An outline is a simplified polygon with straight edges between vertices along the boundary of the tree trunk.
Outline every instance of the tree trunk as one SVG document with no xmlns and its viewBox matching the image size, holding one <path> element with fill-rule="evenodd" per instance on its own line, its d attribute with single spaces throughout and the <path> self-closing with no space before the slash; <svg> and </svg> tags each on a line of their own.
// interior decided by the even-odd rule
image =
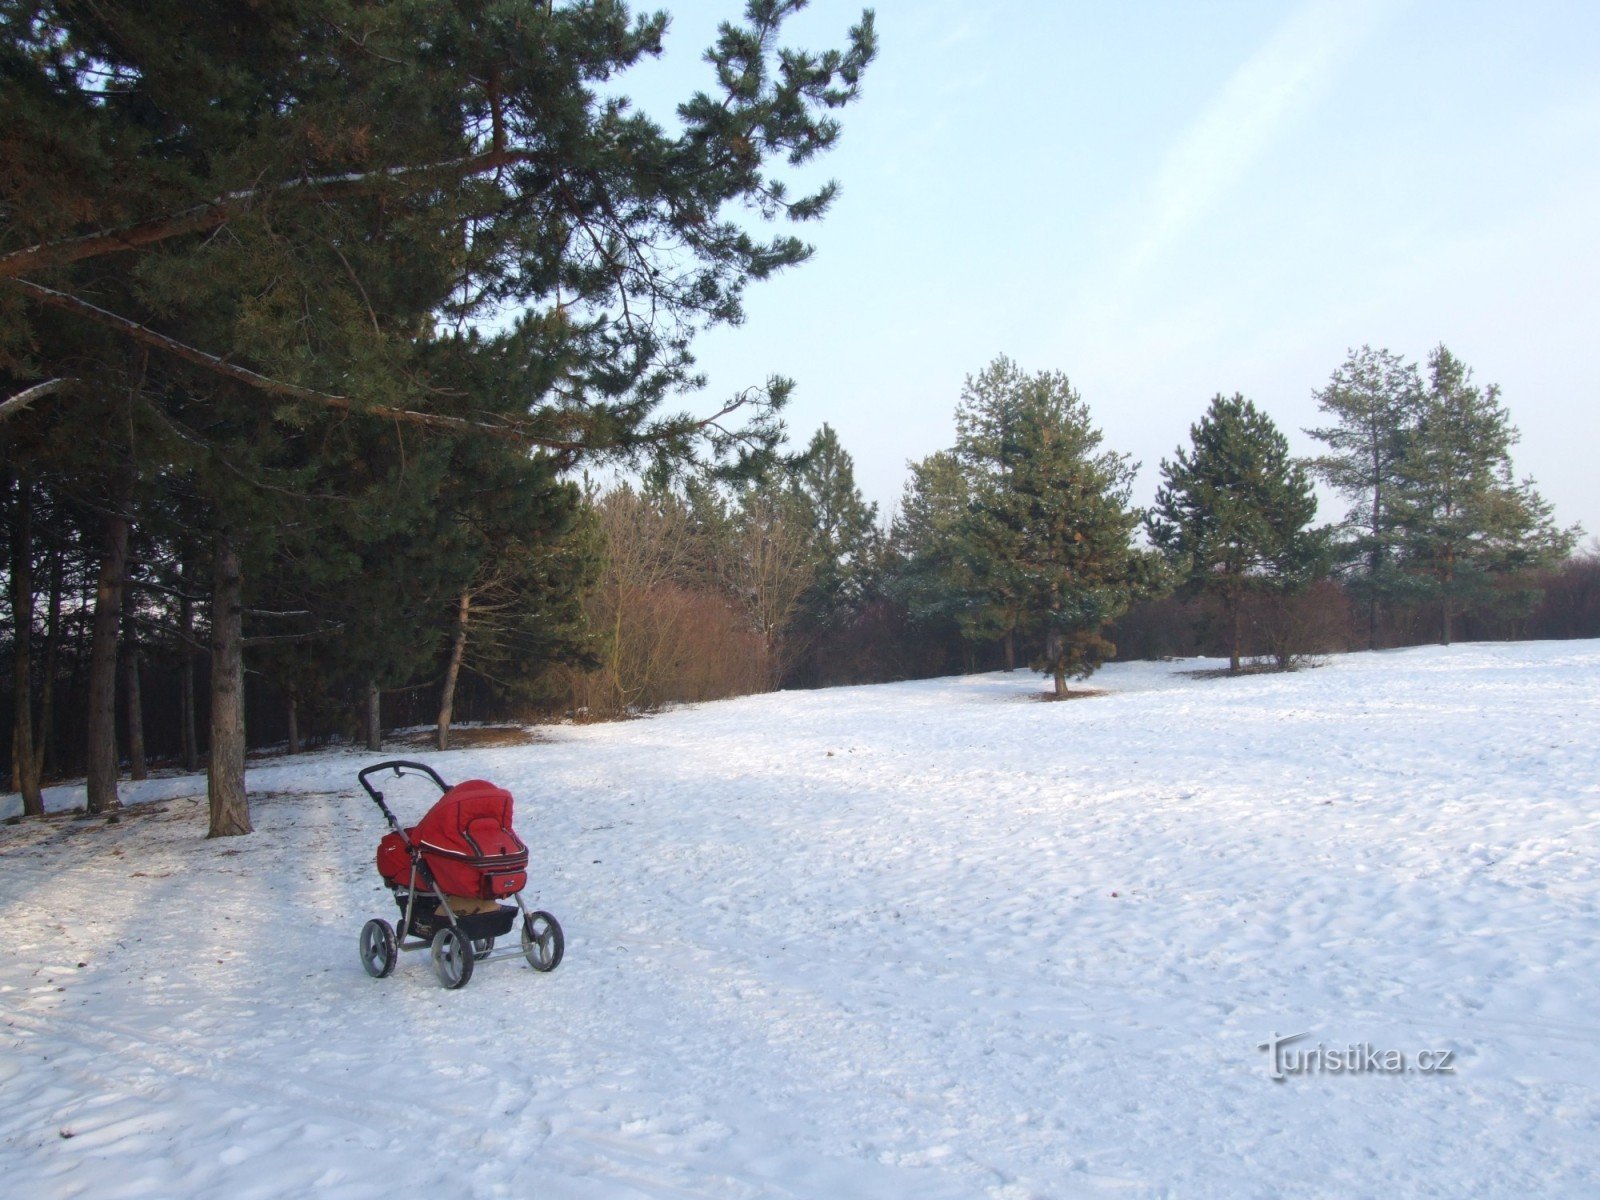
<svg viewBox="0 0 1600 1200">
<path fill-rule="evenodd" d="M 36 751 L 32 687 L 32 641 L 35 593 L 34 588 L 32 519 L 32 483 L 25 478 L 18 481 L 16 507 L 11 537 L 10 598 L 14 624 L 13 649 L 13 786 L 21 797 L 24 815 L 40 815 L 44 812 L 40 776 L 40 760 Z"/>
<path fill-rule="evenodd" d="M 1003 642 L 1005 669 L 1008 673 L 1014 671 L 1016 663 L 1015 642 L 1015 635 L 1013 630 L 1008 630 L 1004 636 Z"/>
<path fill-rule="evenodd" d="M 441 693 L 441 699 L 437 722 L 437 748 L 441 751 L 447 750 L 458 678 L 467 642 L 467 634 L 470 616 L 471 592 L 463 591 L 459 599 L 457 625 L 452 644 L 451 653 Z"/>
<path fill-rule="evenodd" d="M 298 718 L 298 699 L 296 693 L 289 691 L 286 698 L 287 734 L 288 739 L 287 752 L 290 756 L 297 755 L 301 752 L 300 736 Z"/>
<path fill-rule="evenodd" d="M 63 582 L 63 554 L 58 544 L 51 552 L 50 596 L 46 632 L 46 646 L 39 720 L 35 751 L 39 778 L 55 777 L 58 765 L 56 747 L 54 703 L 60 636 Z"/>
<path fill-rule="evenodd" d="M 376 681 L 369 681 L 366 690 L 366 747 L 368 751 L 378 752 L 382 751 L 381 694 Z"/>
<path fill-rule="evenodd" d="M 211 708 L 208 788 L 210 819 L 209 837 L 236 836 L 252 832 L 245 783 L 245 745 L 242 616 L 242 571 L 237 548 L 226 532 L 215 539 L 211 624 Z"/>
<path fill-rule="evenodd" d="M 1378 649 L 1378 581 L 1384 551 L 1379 541 L 1382 524 L 1382 495 L 1381 472 L 1377 438 L 1373 439 L 1373 466 L 1374 486 L 1372 516 L 1372 533 L 1374 544 L 1369 563 L 1369 601 L 1368 606 L 1369 650 L 1374 651 Z"/>
<path fill-rule="evenodd" d="M 1453 615 L 1452 592 L 1454 580 L 1454 546 L 1449 546 L 1444 556 L 1445 568 L 1442 579 L 1443 584 L 1441 592 L 1442 642 L 1445 646 L 1451 646 L 1453 633 Z"/>
<path fill-rule="evenodd" d="M 1055 696 L 1059 699 L 1067 694 L 1065 667 L 1065 656 L 1062 636 L 1059 630 L 1051 629 L 1046 638 L 1045 657 L 1050 666 L 1055 688 Z"/>
<path fill-rule="evenodd" d="M 190 575 L 186 562 L 180 576 L 180 586 L 184 593 L 180 601 L 180 731 L 182 766 L 186 772 L 192 773 L 198 770 L 199 758 L 197 730 L 197 704 L 195 670 L 193 602 L 189 595 Z"/>
<path fill-rule="evenodd" d="M 141 652 L 131 618 L 132 588 L 124 586 L 123 666 L 126 734 L 131 777 L 135 782 L 147 779 L 149 774 L 145 746 L 141 680 Z"/>
<path fill-rule="evenodd" d="M 131 466 L 122 470 L 106 528 L 104 551 L 97 581 L 87 694 L 87 805 L 89 813 L 114 813 L 120 806 L 117 789 L 118 765 L 115 722 L 118 646 L 122 617 L 122 595 L 130 521 L 127 512 L 132 496 L 134 478 Z"/>
<path fill-rule="evenodd" d="M 1243 614 L 1240 596 L 1235 593 L 1229 597 L 1228 602 L 1230 613 L 1231 639 L 1230 646 L 1230 674 L 1238 675 L 1241 671 L 1242 618 Z"/>
</svg>

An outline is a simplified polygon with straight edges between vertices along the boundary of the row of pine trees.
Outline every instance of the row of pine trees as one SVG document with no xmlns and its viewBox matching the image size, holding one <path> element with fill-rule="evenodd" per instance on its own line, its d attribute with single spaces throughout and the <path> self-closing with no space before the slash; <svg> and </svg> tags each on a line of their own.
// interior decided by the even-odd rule
<svg viewBox="0 0 1600 1200">
<path fill-rule="evenodd" d="M 1316 393 L 1329 425 L 1309 431 L 1327 452 L 1300 462 L 1271 418 L 1242 396 L 1216 396 L 1167 462 L 1152 506 L 1133 505 L 1135 463 L 1105 446 L 1086 404 L 1061 372 L 1027 373 L 1003 356 L 966 382 L 955 411 L 955 445 L 912 464 L 901 505 L 887 522 L 859 493 L 852 458 L 830 427 L 751 477 L 706 470 L 656 471 L 632 482 L 582 486 L 514 454 L 461 462 L 481 442 L 433 435 L 414 440 L 404 476 L 321 507 L 293 492 L 297 526 L 277 525 L 249 562 L 234 563 L 257 737 L 296 752 L 308 743 L 354 737 L 378 748 L 385 726 L 431 725 L 433 745 L 448 747 L 459 702 L 476 718 L 603 718 L 781 687 L 867 682 L 991 666 L 1029 666 L 1053 677 L 1057 696 L 1118 652 L 1219 647 L 1237 672 L 1254 656 L 1285 667 L 1306 654 L 1416 635 L 1449 640 L 1461 613 L 1527 614 L 1539 600 L 1539 579 L 1571 553 L 1578 530 L 1557 528 L 1531 481 L 1514 479 L 1509 452 L 1517 435 L 1500 400 L 1442 346 L 1430 356 L 1426 375 L 1388 352 L 1361 348 Z M 69 476 L 35 472 L 6 481 L 12 677 L 29 681 L 12 699 L 14 784 L 32 761 L 36 780 L 83 769 L 88 688 L 108 563 L 121 574 L 116 706 L 120 758 L 137 777 L 155 757 L 193 769 L 202 757 L 216 597 L 199 582 L 208 559 L 204 517 L 173 478 L 139 495 L 138 519 L 111 530 L 66 487 Z M 1313 478 L 1321 477 L 1351 502 L 1343 521 L 1317 526 Z M 1203 618 L 1213 626 L 1209 642 L 1172 633 Z M 1317 623 L 1331 605 L 1362 616 Z"/>
<path fill-rule="evenodd" d="M 1343 641 L 1329 625 L 1306 620 L 1318 585 L 1333 576 L 1365 613 L 1365 644 L 1376 649 L 1398 616 L 1414 631 L 1420 614 L 1433 614 L 1432 634 L 1447 644 L 1462 613 L 1490 610 L 1509 618 L 1528 615 L 1540 597 L 1533 581 L 1571 555 L 1580 530 L 1559 528 L 1531 480 L 1514 478 L 1510 452 L 1518 437 L 1495 386 L 1483 387 L 1445 346 L 1429 355 L 1426 373 L 1386 350 L 1354 350 L 1315 397 L 1331 424 L 1308 431 L 1326 450 L 1309 461 L 1297 461 L 1271 418 L 1243 395 L 1216 396 L 1170 460 L 1164 460 L 1154 505 L 1140 512 L 1129 505 L 1134 468 L 1125 457 L 1104 449 L 1082 400 L 1059 372 L 1028 375 L 1004 357 L 968 382 L 957 411 L 956 445 L 915 464 L 892 540 L 898 560 L 889 586 L 917 620 L 954 628 L 967 643 L 1000 642 L 1006 667 L 1016 666 L 1018 640 L 1031 646 L 1031 665 L 1054 676 L 1057 694 L 1115 652 L 1114 632 L 1126 614 L 1172 595 L 1209 599 L 1233 673 L 1248 654 L 1266 654 L 1280 666 Z M 1316 526 L 1315 479 L 1321 479 L 1351 503 L 1342 521 Z"/>
</svg>

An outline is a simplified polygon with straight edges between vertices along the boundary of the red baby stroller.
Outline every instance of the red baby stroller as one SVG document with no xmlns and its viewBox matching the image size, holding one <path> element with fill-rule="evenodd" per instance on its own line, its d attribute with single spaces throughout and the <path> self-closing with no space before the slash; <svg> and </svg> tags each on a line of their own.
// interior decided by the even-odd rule
<svg viewBox="0 0 1600 1200">
<path fill-rule="evenodd" d="M 379 841 L 376 864 L 401 913 L 399 934 L 386 920 L 374 918 L 363 927 L 359 943 L 362 966 L 376 979 L 390 975 L 400 952 L 431 948 L 434 971 L 445 988 L 460 988 L 469 981 L 476 963 L 513 954 L 492 955 L 496 938 L 508 934 L 521 910 L 521 953 L 532 968 L 545 973 L 559 965 L 565 945 L 560 925 L 549 912 L 528 910 L 520 895 L 527 882 L 528 850 L 512 829 L 512 796 L 503 789 L 479 779 L 449 787 L 432 768 L 416 762 L 388 761 L 362 769 L 357 778 L 382 811 L 392 830 Z M 427 775 L 444 795 L 413 828 L 404 829 L 367 777 L 391 768 L 398 778 L 408 770 Z M 516 906 L 498 903 L 509 897 Z"/>
</svg>

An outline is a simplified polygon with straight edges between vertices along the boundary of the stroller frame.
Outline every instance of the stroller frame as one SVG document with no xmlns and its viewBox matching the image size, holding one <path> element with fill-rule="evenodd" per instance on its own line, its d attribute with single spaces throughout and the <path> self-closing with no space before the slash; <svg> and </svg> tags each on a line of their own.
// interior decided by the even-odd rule
<svg viewBox="0 0 1600 1200">
<path fill-rule="evenodd" d="M 412 840 L 369 777 L 390 769 L 398 779 L 409 771 L 426 776 L 446 794 L 451 790 L 435 770 L 424 763 L 391 759 L 359 771 L 357 779 L 376 804 L 410 856 L 411 869 L 404 889 L 390 885 L 402 917 L 398 932 L 385 920 L 376 917 L 364 925 L 359 942 L 362 965 L 374 978 L 384 978 L 393 971 L 399 953 L 431 949 L 435 974 L 444 987 L 454 989 L 466 986 L 476 964 L 522 956 L 536 972 L 552 972 L 564 954 L 564 935 L 554 915 L 529 908 L 518 891 L 510 896 L 517 908 L 499 904 L 494 912 L 458 915 L 451 907 L 419 845 Z M 510 932 L 519 910 L 522 918 L 521 949 L 494 950 L 495 938 Z"/>
</svg>

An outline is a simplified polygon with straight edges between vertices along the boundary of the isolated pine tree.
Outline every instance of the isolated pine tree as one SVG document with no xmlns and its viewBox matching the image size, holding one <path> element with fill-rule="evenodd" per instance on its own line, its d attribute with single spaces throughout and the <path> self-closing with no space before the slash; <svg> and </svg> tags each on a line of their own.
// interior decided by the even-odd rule
<svg viewBox="0 0 1600 1200">
<path fill-rule="evenodd" d="M 1230 672 L 1241 671 L 1244 597 L 1253 591 L 1286 593 L 1308 585 L 1326 565 L 1326 536 L 1308 528 L 1317 508 L 1312 486 L 1304 468 L 1290 457 L 1287 441 L 1267 415 L 1239 393 L 1228 399 L 1218 394 L 1191 433 L 1190 449 L 1178 448 L 1172 461 L 1162 460 L 1163 482 L 1146 525 L 1152 541 L 1189 588 L 1215 595 L 1223 604 L 1229 630 Z"/>
<path fill-rule="evenodd" d="M 1016 451 L 1005 491 L 980 496 L 974 506 L 980 516 L 1010 530 L 1019 556 L 1015 565 L 1027 608 L 1039 626 L 1043 643 L 1033 665 L 1053 678 L 1057 697 L 1066 695 L 1068 678 L 1086 678 L 1116 651 L 1105 635 L 1106 627 L 1157 584 L 1155 564 L 1131 544 L 1141 514 L 1128 504 L 1136 468 L 1128 456 L 1101 449 L 1102 439 L 1082 401 L 1063 374 L 1051 371 L 1028 378 L 1021 391 L 1012 437 Z"/>
<path fill-rule="evenodd" d="M 954 621 L 968 640 L 1002 640 L 1008 670 L 1016 664 L 1015 640 L 1027 636 L 1041 648 L 1031 661 L 1054 678 L 1058 694 L 1065 694 L 1067 677 L 1086 677 L 1114 650 L 1103 629 L 1155 580 L 1152 566 L 1130 543 L 1139 514 L 1127 506 L 1134 469 L 1125 456 L 1105 450 L 1080 397 L 1062 372 L 1027 373 L 1003 355 L 966 383 L 956 415 L 957 437 L 954 448 L 915 464 L 894 533 L 900 563 L 895 586 L 915 618 Z"/>
<path fill-rule="evenodd" d="M 955 412 L 956 438 L 953 453 L 965 478 L 968 504 L 956 533 L 975 602 L 964 615 L 969 637 L 1002 643 L 1006 671 L 1016 667 L 1018 639 L 1026 633 L 1033 598 L 1023 562 L 1025 552 L 1019 520 L 1010 519 L 1016 481 L 1033 446 L 1028 421 L 1038 419 L 1039 408 L 1068 386 L 1063 375 L 1030 377 L 1009 357 L 1000 356 L 976 376 L 968 376 Z"/>
</svg>

